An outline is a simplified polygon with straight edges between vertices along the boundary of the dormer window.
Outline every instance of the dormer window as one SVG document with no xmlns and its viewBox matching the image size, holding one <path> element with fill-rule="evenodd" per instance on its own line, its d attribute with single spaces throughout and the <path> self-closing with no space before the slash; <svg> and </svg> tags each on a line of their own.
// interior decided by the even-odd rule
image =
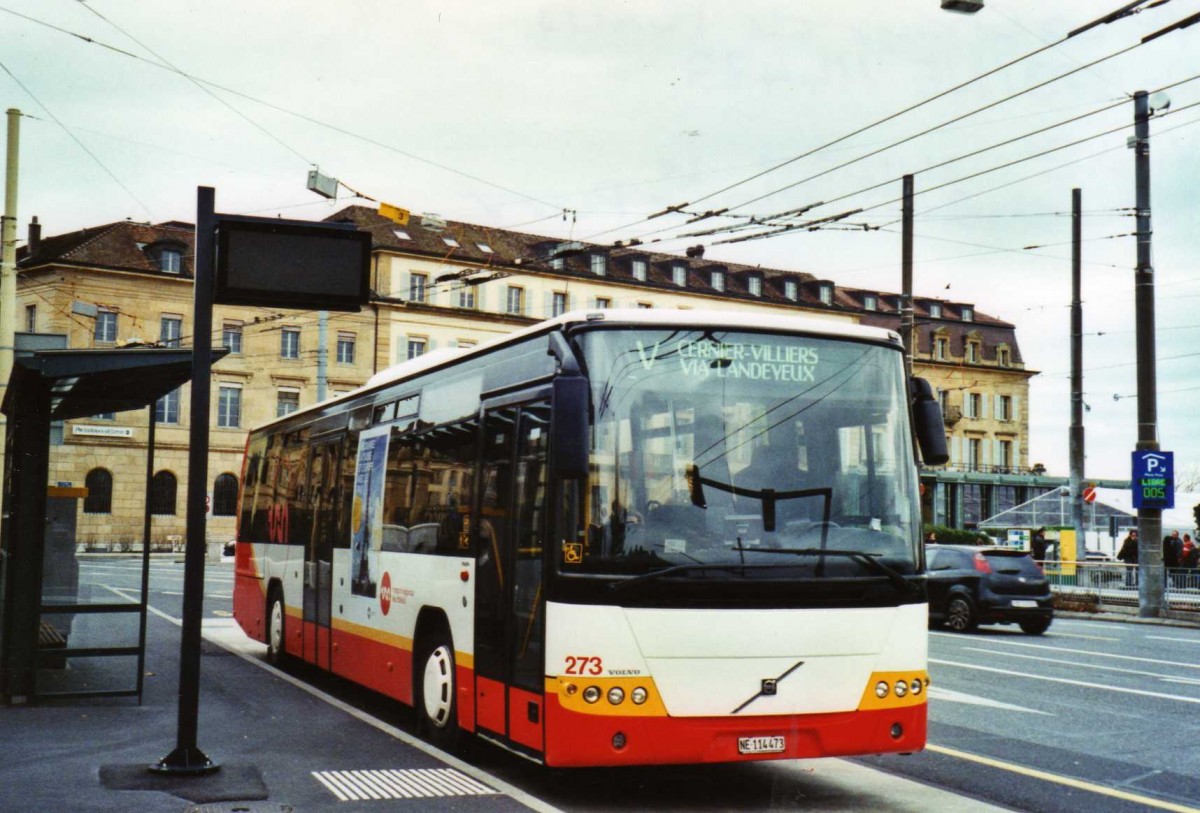
<svg viewBox="0 0 1200 813">
<path fill-rule="evenodd" d="M 818 286 L 818 295 L 821 303 L 827 305 L 831 305 L 833 298 L 833 286 L 829 284 L 822 284 Z"/>
<path fill-rule="evenodd" d="M 753 296 L 761 296 L 762 292 L 762 277 L 757 275 L 752 275 L 747 278 L 747 291 Z"/>
<path fill-rule="evenodd" d="M 594 253 L 590 255 L 590 269 L 593 274 L 597 276 L 605 276 L 607 272 L 607 260 L 606 255 Z"/>
<path fill-rule="evenodd" d="M 878 308 L 877 296 L 868 294 L 863 296 L 863 308 L 867 311 L 876 311 Z"/>
<path fill-rule="evenodd" d="M 796 280 L 784 280 L 784 297 L 791 301 L 797 301 L 798 297 L 798 286 Z"/>
<path fill-rule="evenodd" d="M 672 280 L 675 285 L 681 287 L 686 287 L 687 279 L 687 268 L 685 264 L 681 263 L 673 263 L 671 267 L 672 275 Z"/>
<path fill-rule="evenodd" d="M 725 291 L 725 275 L 723 271 L 717 270 L 713 270 L 710 275 L 710 282 L 711 286 L 714 290 L 721 291 Z"/>
<path fill-rule="evenodd" d="M 966 350 L 967 362 L 975 364 L 979 363 L 980 359 L 980 343 L 976 341 L 969 341 L 966 346 Z"/>
<path fill-rule="evenodd" d="M 996 351 L 997 365 L 1003 367 L 1009 367 L 1011 363 L 1010 350 L 1006 347 L 999 347 Z"/>
<path fill-rule="evenodd" d="M 643 259 L 633 259 L 631 262 L 631 273 L 634 279 L 645 282 L 647 278 L 647 262 Z"/>
<path fill-rule="evenodd" d="M 942 318 L 943 312 L 941 303 L 930 303 L 928 310 L 930 318 L 938 319 Z"/>
<path fill-rule="evenodd" d="M 169 241 L 160 241 L 146 245 L 142 248 L 153 261 L 160 272 L 179 275 L 182 271 L 182 263 L 185 245 L 178 241 L 171 240 Z"/>
<path fill-rule="evenodd" d="M 970 306 L 962 306 L 961 313 L 961 320 L 965 322 L 972 322 L 974 317 L 973 308 Z"/>
</svg>

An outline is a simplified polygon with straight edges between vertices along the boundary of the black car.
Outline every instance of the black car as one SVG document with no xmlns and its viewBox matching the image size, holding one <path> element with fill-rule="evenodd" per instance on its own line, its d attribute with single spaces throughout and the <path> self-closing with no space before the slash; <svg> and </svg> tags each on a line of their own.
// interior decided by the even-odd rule
<svg viewBox="0 0 1200 813">
<path fill-rule="evenodd" d="M 1013 549 L 932 544 L 926 546 L 929 607 L 931 624 L 943 624 L 954 631 L 968 631 L 980 624 L 1018 624 L 1025 633 L 1036 635 L 1045 632 L 1053 620 L 1053 601 L 1049 584 L 1040 567 L 1027 552 Z"/>
</svg>

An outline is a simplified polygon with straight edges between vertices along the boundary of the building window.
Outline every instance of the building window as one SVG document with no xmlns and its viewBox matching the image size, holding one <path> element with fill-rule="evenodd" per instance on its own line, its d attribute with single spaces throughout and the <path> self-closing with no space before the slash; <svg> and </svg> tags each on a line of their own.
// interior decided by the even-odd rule
<svg viewBox="0 0 1200 813">
<path fill-rule="evenodd" d="M 219 387 L 217 425 L 221 428 L 239 428 L 241 421 L 241 396 L 242 392 L 240 387 L 229 385 L 222 385 Z"/>
<path fill-rule="evenodd" d="M 425 273 L 413 273 L 410 275 L 409 296 L 409 300 L 415 302 L 426 302 L 428 277 Z"/>
<path fill-rule="evenodd" d="M 631 263 L 631 272 L 634 279 L 645 282 L 647 278 L 647 262 L 643 259 L 634 259 Z"/>
<path fill-rule="evenodd" d="M 938 303 L 931 303 L 928 310 L 930 318 L 938 319 L 942 317 L 942 305 Z"/>
<path fill-rule="evenodd" d="M 1006 367 L 1010 366 L 1010 354 L 1008 348 L 1001 347 L 997 349 L 996 353 L 997 359 L 997 364 L 1002 367 Z"/>
<path fill-rule="evenodd" d="M 344 332 L 339 332 L 337 336 L 336 355 L 336 362 L 343 364 L 355 364 L 356 337 L 354 333 Z"/>
<path fill-rule="evenodd" d="M 106 412 L 104 413 L 98 413 L 90 417 L 94 420 L 115 421 L 116 417 L 116 412 Z"/>
<path fill-rule="evenodd" d="M 822 304 L 828 305 L 832 305 L 832 285 L 823 284 L 818 287 L 819 299 Z"/>
<path fill-rule="evenodd" d="M 946 414 L 949 406 L 949 392 L 945 390 L 939 390 L 937 394 L 938 400 L 943 416 Z"/>
<path fill-rule="evenodd" d="M 998 398 L 997 413 L 997 419 L 1003 421 L 1009 421 L 1013 420 L 1012 396 L 1006 395 L 1000 395 Z"/>
<path fill-rule="evenodd" d="M 37 305 L 27 305 L 25 308 L 25 331 L 31 333 L 36 333 L 36 319 Z"/>
<path fill-rule="evenodd" d="M 426 352 L 427 341 L 423 338 L 408 338 L 406 348 L 406 358 L 410 360 L 418 358 Z"/>
<path fill-rule="evenodd" d="M 445 245 L 449 247 L 454 248 L 460 247 L 459 242 L 455 238 L 448 236 L 444 236 L 442 239 Z"/>
<path fill-rule="evenodd" d="M 978 342 L 968 342 L 967 347 L 967 361 L 970 363 L 979 363 L 980 357 L 980 347 Z"/>
<path fill-rule="evenodd" d="M 292 413 L 299 409 L 299 405 L 300 393 L 298 389 L 290 388 L 280 388 L 277 393 L 277 406 L 276 417 L 282 417 Z"/>
<path fill-rule="evenodd" d="M 979 438 L 966 438 L 966 465 L 969 471 L 979 470 L 982 462 L 981 452 L 982 448 L 982 440 Z"/>
<path fill-rule="evenodd" d="M 711 286 L 714 290 L 721 291 L 725 291 L 725 276 L 723 271 L 715 270 L 711 272 L 710 279 Z"/>
<path fill-rule="evenodd" d="M 653 309 L 653 303 L 642 302 L 637 302 L 637 309 Z"/>
<path fill-rule="evenodd" d="M 944 337 L 937 337 L 935 340 L 935 360 L 946 360 L 949 354 L 948 349 L 949 345 L 948 338 Z"/>
<path fill-rule="evenodd" d="M 160 322 L 160 344 L 165 347 L 179 347 L 182 333 L 182 317 L 175 315 L 162 315 Z"/>
<path fill-rule="evenodd" d="M 297 328 L 283 328 L 281 332 L 281 348 L 280 352 L 281 358 L 288 359 L 299 359 L 300 330 Z"/>
<path fill-rule="evenodd" d="M 877 298 L 873 295 L 864 295 L 863 300 L 863 306 L 864 310 L 871 311 L 877 310 Z"/>
<path fill-rule="evenodd" d="M 459 289 L 459 307 L 466 309 L 474 309 L 476 306 L 475 287 L 465 285 Z"/>
<path fill-rule="evenodd" d="M 798 301 L 798 286 L 796 280 L 785 280 L 784 285 L 784 294 L 787 299 L 791 301 Z"/>
<path fill-rule="evenodd" d="M 965 322 L 973 322 L 973 308 L 969 306 L 963 306 L 961 310 L 961 320 Z"/>
<path fill-rule="evenodd" d="M 607 259 L 605 255 L 601 254 L 590 254 L 590 268 L 592 273 L 597 276 L 605 276 L 607 272 Z"/>
<path fill-rule="evenodd" d="M 612 305 L 612 300 L 608 297 L 597 297 L 595 301 L 595 307 L 598 309 L 609 309 Z"/>
<path fill-rule="evenodd" d="M 1001 439 L 997 445 L 997 454 L 998 458 L 995 464 L 1005 469 L 1010 469 L 1013 465 L 1012 449 L 1013 445 L 1012 441 Z"/>
<path fill-rule="evenodd" d="M 687 266 L 681 263 L 674 263 L 672 266 L 672 280 L 675 285 L 681 287 L 686 287 L 687 281 Z"/>
<path fill-rule="evenodd" d="M 166 394 L 156 401 L 155 408 L 155 419 L 156 423 L 167 424 L 178 424 L 180 412 L 180 390 L 177 389 Z"/>
<path fill-rule="evenodd" d="M 486 243 L 481 242 L 477 242 L 476 246 L 480 252 L 487 254 L 493 254 L 494 252 L 492 248 Z"/>
<path fill-rule="evenodd" d="M 227 321 L 223 323 L 222 336 L 222 344 L 228 349 L 231 354 L 241 354 L 243 351 L 243 324 L 239 321 Z"/>
<path fill-rule="evenodd" d="M 96 322 L 94 338 L 96 342 L 109 343 L 115 342 L 117 338 L 117 319 L 118 315 L 116 311 L 106 310 L 99 310 L 96 316 Z"/>
<path fill-rule="evenodd" d="M 554 317 L 561 315 L 568 310 L 568 295 L 564 292 L 553 292 L 551 302 L 551 316 Z"/>
<path fill-rule="evenodd" d="M 964 400 L 964 411 L 965 417 L 972 418 L 977 418 L 981 417 L 982 394 L 978 393 L 966 393 Z"/>
<path fill-rule="evenodd" d="M 407 241 L 411 240 L 411 236 L 407 231 L 400 229 L 393 229 L 393 233 L 398 239 Z"/>
<path fill-rule="evenodd" d="M 506 292 L 506 313 L 519 315 L 524 313 L 524 289 L 517 286 L 508 286 Z"/>
<path fill-rule="evenodd" d="M 181 272 L 182 260 L 182 252 L 176 249 L 161 249 L 159 256 L 159 270 L 166 273 L 178 274 Z"/>
<path fill-rule="evenodd" d="M 154 515 L 176 515 L 177 479 L 171 472 L 164 470 L 156 473 L 151 480 L 150 499 L 150 513 Z"/>
<path fill-rule="evenodd" d="M 457 342 L 457 346 L 461 349 L 467 349 L 474 348 L 477 344 L 475 340 L 463 339 L 459 339 Z"/>
<path fill-rule="evenodd" d="M 762 277 L 755 275 L 753 275 L 747 278 L 747 291 L 753 296 L 761 296 L 762 292 Z"/>
<path fill-rule="evenodd" d="M 235 516 L 237 511 L 238 487 L 238 478 L 232 473 L 223 473 L 215 479 L 213 488 L 212 507 L 213 516 Z"/>
<path fill-rule="evenodd" d="M 84 514 L 111 514 L 113 480 L 112 475 L 108 470 L 101 468 L 95 468 L 88 472 L 85 478 L 85 486 L 88 492 L 83 505 Z"/>
</svg>

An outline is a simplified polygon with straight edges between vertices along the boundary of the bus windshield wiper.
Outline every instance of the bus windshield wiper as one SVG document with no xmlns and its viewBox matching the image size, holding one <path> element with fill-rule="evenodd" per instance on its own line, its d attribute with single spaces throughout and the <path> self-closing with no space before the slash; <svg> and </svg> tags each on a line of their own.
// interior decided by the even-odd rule
<svg viewBox="0 0 1200 813">
<path fill-rule="evenodd" d="M 727 563 L 690 563 L 677 565 L 631 577 L 618 582 L 610 583 L 609 589 L 614 590 L 625 589 L 631 585 L 655 580 L 667 576 L 690 571 L 727 570 L 745 570 L 774 569 L 773 565 L 747 565 L 735 562 Z"/>
<path fill-rule="evenodd" d="M 731 549 L 740 552 L 754 552 L 801 556 L 839 556 L 853 560 L 884 576 L 898 588 L 902 590 L 915 592 L 918 588 L 893 568 L 876 558 L 878 555 L 856 550 L 809 548 L 798 549 L 794 548 L 768 548 L 739 546 Z"/>
</svg>

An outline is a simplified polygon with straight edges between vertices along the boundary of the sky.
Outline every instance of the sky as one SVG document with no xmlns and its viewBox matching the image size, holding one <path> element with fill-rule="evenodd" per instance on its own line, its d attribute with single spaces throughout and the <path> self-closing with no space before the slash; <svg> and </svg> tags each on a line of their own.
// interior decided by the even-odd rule
<svg viewBox="0 0 1200 813">
<path fill-rule="evenodd" d="M 22 110 L 18 231 L 36 214 L 47 236 L 123 219 L 194 221 L 197 186 L 215 187 L 218 211 L 317 220 L 367 196 L 420 213 L 568 239 L 604 242 L 637 237 L 666 252 L 704 243 L 707 258 L 808 272 L 845 286 L 900 291 L 899 177 L 915 174 L 915 294 L 974 304 L 977 310 L 1013 323 L 1030 380 L 1030 462 L 1068 474 L 1072 188 L 1082 189 L 1086 477 L 1128 479 L 1137 432 L 1134 308 L 1134 221 L 1133 92 L 1167 87 L 1171 106 L 1150 121 L 1159 439 L 1184 476 L 1200 477 L 1200 349 L 1200 205 L 1200 77 L 1200 23 L 1139 45 L 1143 37 L 1200 12 L 1200 0 L 1175 0 L 1061 41 L 1069 33 L 1129 0 L 991 0 L 974 16 L 941 11 L 938 0 L 808 0 L 802 3 L 641 0 L 466 2 L 192 0 L 0 0 L 0 104 Z M 730 244 L 716 241 L 756 231 L 683 238 L 684 232 L 736 223 L 818 203 L 807 216 L 815 219 L 862 208 L 830 228 Z M 304 189 L 312 167 L 343 182 L 340 199 L 327 201 Z M 728 207 L 731 215 L 684 226 L 687 215 L 648 216 L 684 202 L 694 214 Z M 1045 46 L 1046 50 L 876 126 L 869 126 Z M 935 168 L 945 162 L 1060 123 L 1053 129 Z"/>
</svg>

